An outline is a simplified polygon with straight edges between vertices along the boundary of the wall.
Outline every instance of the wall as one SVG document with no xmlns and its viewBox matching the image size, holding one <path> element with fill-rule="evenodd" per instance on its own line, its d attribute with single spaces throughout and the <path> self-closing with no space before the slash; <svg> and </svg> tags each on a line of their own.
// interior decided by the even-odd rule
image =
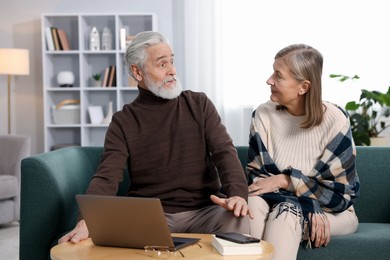
<svg viewBox="0 0 390 260">
<path fill-rule="evenodd" d="M 32 154 L 40 153 L 44 151 L 43 122 L 43 100 L 42 77 L 41 24 L 41 15 L 44 13 L 95 13 L 99 14 L 110 13 L 122 13 L 155 12 L 158 18 L 158 30 L 170 39 L 173 39 L 172 26 L 172 0 L 113 0 L 109 1 L 95 0 L 69 0 L 65 1 L 61 0 L 37 0 L 33 1 L 23 0 L 14 0 L 8 2 L 6 7 L 3 3 L 0 12 L 0 48 L 22 48 L 29 49 L 30 53 L 30 76 L 16 76 L 12 78 L 13 85 L 11 114 L 12 124 L 12 134 L 26 135 L 31 137 L 32 149 Z M 7 134 L 8 129 L 7 124 L 7 79 L 5 75 L 0 75 L 0 134 Z"/>
</svg>

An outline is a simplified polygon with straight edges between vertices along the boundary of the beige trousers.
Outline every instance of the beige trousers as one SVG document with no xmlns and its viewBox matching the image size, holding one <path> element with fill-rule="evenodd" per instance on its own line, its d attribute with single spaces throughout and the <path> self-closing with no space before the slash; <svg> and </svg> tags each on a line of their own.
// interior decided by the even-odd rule
<svg viewBox="0 0 390 260">
<path fill-rule="evenodd" d="M 286 211 L 284 212 L 276 218 L 279 211 L 278 206 L 270 213 L 270 208 L 263 198 L 257 196 L 249 197 L 249 206 L 255 217 L 254 219 L 249 219 L 250 229 L 250 235 L 263 239 L 274 245 L 274 253 L 273 260 L 296 260 L 299 246 L 302 239 L 302 230 L 300 222 L 300 217 L 290 212 Z M 324 213 L 329 220 L 331 236 L 350 234 L 356 232 L 358 225 L 358 220 L 356 215 L 352 206 L 349 209 L 341 213 Z"/>
</svg>

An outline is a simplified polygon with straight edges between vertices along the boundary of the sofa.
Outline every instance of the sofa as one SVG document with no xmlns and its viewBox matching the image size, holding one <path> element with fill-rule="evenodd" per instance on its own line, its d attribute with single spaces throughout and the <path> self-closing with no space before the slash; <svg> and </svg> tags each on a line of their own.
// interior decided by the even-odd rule
<svg viewBox="0 0 390 260">
<path fill-rule="evenodd" d="M 75 226 L 78 212 L 75 194 L 84 193 L 88 184 L 98 165 L 103 147 L 69 147 L 25 158 L 21 165 L 21 207 L 20 230 L 20 259 L 50 259 L 50 250 L 57 242 L 58 238 Z M 326 247 L 314 249 L 307 249 L 303 247 L 299 249 L 298 259 L 351 259 L 355 260 L 364 259 L 390 259 L 390 192 L 388 188 L 390 184 L 390 147 L 357 147 L 357 169 L 361 183 L 361 195 L 354 205 L 360 222 L 357 233 L 343 236 L 332 237 L 330 244 Z M 244 168 L 247 156 L 247 147 L 237 147 L 237 152 Z M 125 195 L 130 181 L 126 174 L 124 180 L 119 187 L 118 195 Z"/>
<path fill-rule="evenodd" d="M 20 205 L 20 186 L 21 162 L 23 158 L 30 156 L 31 150 L 30 138 L 26 136 L 16 135 L 0 135 L 0 225 L 11 223 L 15 221 L 19 221 Z"/>
</svg>

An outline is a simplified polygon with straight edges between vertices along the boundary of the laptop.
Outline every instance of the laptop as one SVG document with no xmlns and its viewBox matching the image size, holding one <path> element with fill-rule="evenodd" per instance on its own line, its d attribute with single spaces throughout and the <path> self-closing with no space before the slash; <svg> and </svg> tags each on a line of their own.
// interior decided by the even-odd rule
<svg viewBox="0 0 390 260">
<path fill-rule="evenodd" d="M 144 249 L 145 246 L 152 246 L 165 247 L 172 251 L 178 250 L 184 247 L 198 242 L 200 238 L 190 238 L 172 237 L 162 208 L 161 201 L 157 198 L 122 197 L 116 196 L 86 195 L 77 194 L 76 198 L 79 208 L 88 228 L 90 237 L 95 245 Z"/>
</svg>

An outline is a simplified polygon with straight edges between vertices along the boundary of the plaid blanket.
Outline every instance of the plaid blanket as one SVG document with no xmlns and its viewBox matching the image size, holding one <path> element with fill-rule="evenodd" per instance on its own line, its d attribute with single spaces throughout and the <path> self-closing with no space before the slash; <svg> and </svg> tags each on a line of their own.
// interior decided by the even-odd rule
<svg viewBox="0 0 390 260">
<path fill-rule="evenodd" d="M 259 134 L 254 131 L 251 131 L 249 143 L 248 160 L 246 171 L 249 185 L 253 182 L 254 178 L 258 177 L 263 178 L 276 174 L 288 174 L 295 189 L 294 193 L 286 190 L 259 195 L 263 198 L 272 206 L 281 203 L 290 203 L 297 207 L 303 214 L 305 220 L 308 221 L 308 213 L 316 213 L 321 214 L 324 212 L 341 212 L 350 207 L 359 194 L 359 181 L 355 166 L 355 158 L 356 152 L 351 133 L 349 121 L 327 146 L 315 167 L 308 175 L 304 175 L 299 169 L 290 168 L 284 169 L 278 169 L 262 141 Z"/>
</svg>

